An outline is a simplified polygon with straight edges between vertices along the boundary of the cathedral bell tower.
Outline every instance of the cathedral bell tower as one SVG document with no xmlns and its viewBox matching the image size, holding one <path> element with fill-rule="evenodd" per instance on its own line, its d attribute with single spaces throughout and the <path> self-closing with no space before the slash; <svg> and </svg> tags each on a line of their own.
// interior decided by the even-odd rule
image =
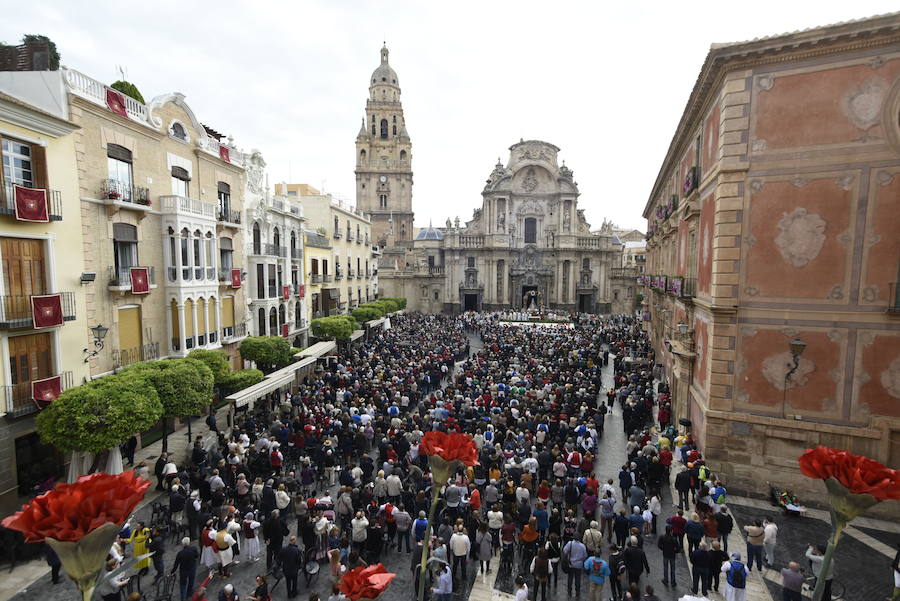
<svg viewBox="0 0 900 601">
<path fill-rule="evenodd" d="M 400 89 L 396 73 L 388 63 L 389 52 L 386 46 L 380 50 L 380 64 L 371 75 L 366 111 L 356 142 L 356 191 L 357 207 L 370 217 L 372 222 L 373 244 L 390 247 L 403 246 L 411 242 L 413 238 L 411 143 L 405 124 L 400 96 Z"/>
</svg>

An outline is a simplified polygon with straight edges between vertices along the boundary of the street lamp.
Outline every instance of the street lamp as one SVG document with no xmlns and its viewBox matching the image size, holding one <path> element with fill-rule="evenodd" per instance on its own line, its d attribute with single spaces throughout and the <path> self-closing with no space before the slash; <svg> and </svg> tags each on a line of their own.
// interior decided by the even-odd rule
<svg viewBox="0 0 900 601">
<path fill-rule="evenodd" d="M 82 352 L 86 354 L 84 362 L 88 363 L 90 359 L 98 355 L 100 351 L 104 348 L 104 339 L 109 330 L 110 329 L 98 323 L 96 326 L 89 328 L 93 335 L 93 340 L 94 350 L 90 350 L 86 347 Z"/>
<path fill-rule="evenodd" d="M 789 348 L 792 358 L 792 362 L 787 364 L 789 368 L 784 377 L 783 397 L 782 410 L 782 418 L 785 418 L 786 394 L 790 378 L 798 368 L 800 357 L 803 353 L 807 345 L 807 344 L 798 338 L 795 338 L 789 342 Z"/>
<path fill-rule="evenodd" d="M 681 336 L 683 337 L 687 334 L 688 326 L 685 322 L 679 322 L 677 325 L 678 330 Z"/>
</svg>

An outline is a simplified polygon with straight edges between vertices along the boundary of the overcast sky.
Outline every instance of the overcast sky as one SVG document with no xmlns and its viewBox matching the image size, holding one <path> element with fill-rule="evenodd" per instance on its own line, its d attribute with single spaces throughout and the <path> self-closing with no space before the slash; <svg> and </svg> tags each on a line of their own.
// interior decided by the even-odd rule
<svg viewBox="0 0 900 601">
<path fill-rule="evenodd" d="M 710 43 L 738 41 L 897 10 L 897 1 L 814 2 L 764 1 L 737 4 L 725 2 L 544 2 L 328 1 L 260 2 L 159 0 L 152 2 L 43 0 L 18 4 L 0 23 L 0 41 L 15 42 L 25 33 L 48 34 L 57 44 L 64 64 L 109 84 L 118 78 L 117 65 L 122 65 L 145 98 L 180 90 L 202 122 L 234 138 L 239 147 L 260 149 L 268 163 L 270 182 L 309 183 L 354 201 L 354 144 L 367 99 L 369 75 L 378 66 L 381 42 L 387 40 L 391 64 L 398 73 L 407 125 L 413 146 L 415 224 L 443 224 L 448 216 L 468 219 L 481 202 L 480 192 L 498 157 L 507 163 L 509 146 L 521 139 L 541 139 L 557 145 L 579 184 L 581 205 L 595 229 L 606 217 L 623 226 L 645 228 L 641 212 Z"/>
</svg>

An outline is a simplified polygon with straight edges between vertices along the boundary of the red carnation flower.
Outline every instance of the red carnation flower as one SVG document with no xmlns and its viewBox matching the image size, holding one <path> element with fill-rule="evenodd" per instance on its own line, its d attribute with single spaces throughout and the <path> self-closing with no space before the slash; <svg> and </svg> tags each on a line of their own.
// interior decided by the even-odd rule
<svg viewBox="0 0 900 601">
<path fill-rule="evenodd" d="M 811 478 L 823 479 L 834 478 L 853 494 L 867 494 L 879 500 L 895 499 L 900 501 L 900 471 L 887 468 L 878 462 L 866 457 L 853 455 L 846 451 L 820 446 L 814 449 L 808 449 L 799 459 L 800 468 L 803 474 Z"/>
<path fill-rule="evenodd" d="M 46 538 L 75 542 L 80 540 L 92 531 L 108 523 L 122 524 L 144 496 L 150 483 L 137 477 L 133 470 L 115 475 L 97 473 L 81 477 L 73 484 L 57 484 L 54 489 L 36 498 L 21 511 L 2 520 L 2 526 L 23 532 L 27 542 L 40 542 Z"/>
<path fill-rule="evenodd" d="M 378 563 L 367 567 L 354 568 L 343 575 L 339 584 L 340 591 L 351 601 L 358 601 L 362 599 L 374 599 L 381 595 L 396 576 L 396 573 L 388 573 L 382 564 Z"/>
<path fill-rule="evenodd" d="M 476 465 L 477 461 L 477 448 L 471 436 L 458 433 L 447 433 L 436 431 L 430 431 L 425 433 L 419 446 L 419 452 L 425 455 L 436 455 L 448 462 L 459 461 L 468 466 Z"/>
</svg>

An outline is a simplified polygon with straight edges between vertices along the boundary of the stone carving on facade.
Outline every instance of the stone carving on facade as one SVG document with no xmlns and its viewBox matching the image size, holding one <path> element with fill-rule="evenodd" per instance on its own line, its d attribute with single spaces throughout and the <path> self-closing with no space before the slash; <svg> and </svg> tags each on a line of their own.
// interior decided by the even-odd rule
<svg viewBox="0 0 900 601">
<path fill-rule="evenodd" d="M 868 62 L 869 66 L 873 69 L 877 69 L 881 67 L 885 63 L 885 59 L 881 56 L 876 56 Z"/>
<path fill-rule="evenodd" d="M 498 230 L 502 232 L 503 231 L 505 230 L 505 223 L 506 219 L 505 214 L 504 212 L 500 212 L 497 218 L 497 224 Z"/>
<path fill-rule="evenodd" d="M 538 181 L 533 168 L 529 168 L 527 172 L 526 176 L 522 182 L 521 186 L 524 191 L 528 193 L 532 192 L 536 189 L 538 185 Z"/>
<path fill-rule="evenodd" d="M 573 180 L 574 175 L 573 171 L 566 166 L 565 161 L 563 163 L 559 170 L 559 177 L 569 180 Z"/>
<path fill-rule="evenodd" d="M 758 139 L 753 141 L 751 148 L 752 152 L 764 152 L 767 148 L 767 144 L 766 140 L 762 139 Z"/>
<path fill-rule="evenodd" d="M 900 357 L 896 357 L 890 364 L 880 375 L 880 380 L 882 385 L 889 395 L 897 399 L 900 399 Z"/>
<path fill-rule="evenodd" d="M 846 191 L 850 190 L 854 181 L 854 177 L 851 175 L 846 175 L 837 179 L 837 186 Z"/>
<path fill-rule="evenodd" d="M 518 161 L 545 161 L 552 164 L 554 163 L 555 158 L 553 153 L 541 143 L 529 143 L 520 149 L 519 148 Z"/>
<path fill-rule="evenodd" d="M 749 286 L 744 288 L 744 293 L 751 297 L 756 296 L 759 294 L 759 290 L 755 287 Z"/>
<path fill-rule="evenodd" d="M 571 215 L 570 213 L 567 209 L 564 213 L 563 218 L 563 226 L 566 230 L 570 229 L 571 223 Z"/>
<path fill-rule="evenodd" d="M 705 263 L 707 262 L 710 256 L 710 250 L 711 239 L 709 226 L 708 224 L 703 227 L 703 241 L 702 245 L 701 254 L 702 262 Z"/>
<path fill-rule="evenodd" d="M 544 210 L 540 202 L 536 200 L 526 200 L 519 203 L 516 213 L 520 215 L 544 215 Z"/>
<path fill-rule="evenodd" d="M 754 180 L 750 182 L 750 188 L 752 193 L 757 193 L 764 187 L 764 182 L 760 180 Z"/>
<path fill-rule="evenodd" d="M 833 300 L 842 300 L 844 296 L 843 291 L 841 285 L 834 285 L 831 289 L 829 293 L 827 298 Z"/>
<path fill-rule="evenodd" d="M 770 75 L 763 75 L 757 79 L 757 86 L 760 90 L 764 91 L 768 91 L 773 87 L 774 83 L 774 77 Z"/>
<path fill-rule="evenodd" d="M 255 149 L 251 151 L 250 157 L 245 165 L 248 187 L 250 191 L 256 194 L 262 194 L 264 187 L 264 171 L 266 164 L 260 152 Z"/>
<path fill-rule="evenodd" d="M 809 212 L 804 208 L 797 208 L 790 213 L 785 213 L 778 224 L 779 233 L 775 239 L 775 244 L 785 261 L 797 268 L 803 267 L 816 258 L 824 245 L 826 223 L 819 214 Z"/>
<path fill-rule="evenodd" d="M 810 181 L 809 179 L 801 177 L 796 177 L 790 182 L 796 187 L 801 188 L 807 185 Z"/>
<path fill-rule="evenodd" d="M 877 174 L 877 181 L 881 186 L 885 186 L 891 183 L 895 174 L 883 170 L 879 170 Z"/>
<path fill-rule="evenodd" d="M 888 86 L 883 78 L 875 76 L 860 85 L 849 90 L 842 100 L 842 109 L 853 124 L 860 129 L 867 130 L 877 124 L 880 120 L 882 107 Z"/>
<path fill-rule="evenodd" d="M 798 367 L 791 376 L 786 388 L 785 376 L 793 365 L 793 357 L 789 350 L 769 356 L 762 361 L 762 375 L 776 390 L 783 391 L 806 385 L 809 379 L 809 375 L 815 370 L 815 364 L 810 360 L 804 357 L 800 357 Z"/>
<path fill-rule="evenodd" d="M 863 289 L 863 300 L 869 303 L 877 301 L 879 297 L 879 287 L 875 285 L 870 285 Z"/>
</svg>

